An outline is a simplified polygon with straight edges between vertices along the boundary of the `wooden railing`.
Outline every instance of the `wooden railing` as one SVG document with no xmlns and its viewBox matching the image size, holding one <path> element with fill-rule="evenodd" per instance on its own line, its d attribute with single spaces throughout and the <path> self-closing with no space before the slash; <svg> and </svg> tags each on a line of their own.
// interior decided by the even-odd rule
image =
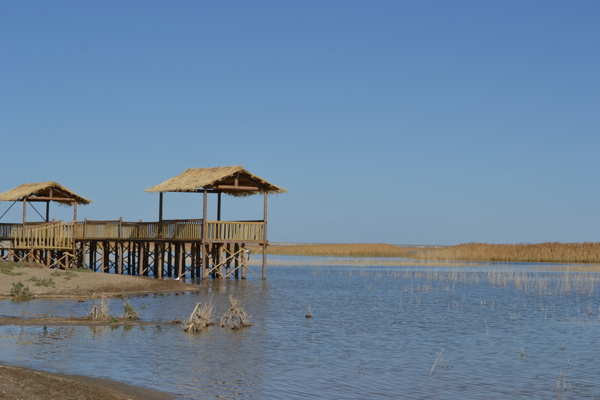
<svg viewBox="0 0 600 400">
<path fill-rule="evenodd" d="M 264 221 L 207 221 L 207 235 L 206 239 L 213 240 L 241 240 L 258 241 L 263 240 L 264 234 Z"/>
<path fill-rule="evenodd" d="M 39 225 L 35 225 L 18 228 L 13 231 L 13 248 L 34 249 L 69 249 L 73 247 L 74 241 L 74 222 L 64 223 L 61 221 Z"/>
<path fill-rule="evenodd" d="M 165 239 L 190 240 L 203 240 L 203 220 L 165 220 L 161 222 L 126 222 L 121 220 L 101 221 L 86 220 L 82 221 L 64 223 L 60 222 L 46 223 L 39 225 L 33 225 L 24 227 L 20 224 L 0 224 L 0 236 L 14 241 L 15 247 L 24 248 L 37 247 L 49 248 L 70 247 L 73 239 L 79 240 L 92 239 L 123 239 L 142 240 Z M 264 241 L 264 221 L 207 221 L 205 239 L 210 240 L 241 241 Z M 62 246 L 68 242 L 68 246 Z"/>
<path fill-rule="evenodd" d="M 23 228 L 23 223 L 0 223 L 0 238 L 5 239 L 14 238 L 14 232 L 18 229 Z M 24 225 L 27 227 L 32 226 L 39 226 L 48 223 L 44 222 L 28 222 Z"/>
</svg>

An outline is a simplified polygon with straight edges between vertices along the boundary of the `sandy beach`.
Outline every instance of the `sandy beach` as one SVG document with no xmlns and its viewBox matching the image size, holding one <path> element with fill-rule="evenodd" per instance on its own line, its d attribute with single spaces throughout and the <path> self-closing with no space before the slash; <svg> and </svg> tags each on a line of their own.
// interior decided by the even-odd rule
<svg viewBox="0 0 600 400">
<path fill-rule="evenodd" d="M 9 301 L 16 298 L 11 295 L 11 289 L 20 282 L 29 289 L 30 299 L 17 301 L 33 301 L 46 298 L 95 298 L 102 295 L 115 296 L 123 294 L 131 295 L 149 293 L 173 293 L 199 290 L 197 286 L 170 279 L 160 279 L 123 275 L 95 273 L 91 271 L 77 270 L 61 271 L 38 266 L 1 262 L 0 267 L 0 300 Z M 173 395 L 128 385 L 118 382 L 84 376 L 57 374 L 10 366 L 0 365 L 0 399 L 26 399 L 30 400 L 45 399 L 109 400 L 116 399 L 174 399 Z M 94 321 L 84 318 L 45 318 L 25 319 L 13 317 L 2 317 L 0 321 L 0 325 L 12 324 L 17 325 L 107 325 L 108 321 Z M 120 324 L 142 324 L 138 320 Z"/>
</svg>

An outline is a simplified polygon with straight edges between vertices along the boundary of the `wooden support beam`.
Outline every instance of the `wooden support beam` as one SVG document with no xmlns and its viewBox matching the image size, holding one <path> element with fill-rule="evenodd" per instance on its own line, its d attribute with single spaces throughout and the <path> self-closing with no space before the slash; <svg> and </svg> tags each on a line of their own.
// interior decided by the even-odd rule
<svg viewBox="0 0 600 400">
<path fill-rule="evenodd" d="M 250 191 L 257 191 L 262 190 L 258 187 L 250 186 L 243 186 L 223 185 L 215 185 L 217 186 L 212 186 L 208 187 L 208 189 L 219 190 L 231 190 Z"/>
<path fill-rule="evenodd" d="M 26 220 L 26 214 L 27 202 L 27 198 L 26 196 L 23 200 L 23 227 L 25 226 Z"/>
<path fill-rule="evenodd" d="M 263 238 L 264 242 L 263 247 L 262 270 L 262 279 L 265 280 L 267 273 L 267 217 L 268 195 L 265 191 L 264 196 L 264 219 Z"/>
<path fill-rule="evenodd" d="M 106 242 L 102 242 L 102 259 L 101 257 L 102 265 L 102 272 L 107 273 L 109 272 L 108 267 L 108 243 Z"/>
<path fill-rule="evenodd" d="M 237 243 L 235 244 L 234 245 L 234 252 L 236 256 L 234 260 L 234 277 L 235 279 L 239 279 L 239 271 L 241 254 L 239 254 L 240 248 L 239 244 Z"/>
<path fill-rule="evenodd" d="M 46 201 L 69 202 L 78 202 L 74 199 L 72 198 L 66 198 L 50 197 L 32 196 L 34 197 L 29 197 L 28 196 L 27 201 L 31 202 Z"/>
<path fill-rule="evenodd" d="M 116 250 L 117 266 L 117 273 L 122 275 L 123 271 L 123 243 L 120 242 L 115 244 L 117 248 Z"/>
<path fill-rule="evenodd" d="M 221 221 L 221 204 L 222 194 L 220 191 L 218 194 L 217 215 L 217 221 Z"/>
<path fill-rule="evenodd" d="M 180 251 L 180 245 L 179 243 L 175 243 L 175 278 L 179 278 L 181 274 L 181 266 L 182 262 L 181 259 L 182 255 Z"/>
</svg>

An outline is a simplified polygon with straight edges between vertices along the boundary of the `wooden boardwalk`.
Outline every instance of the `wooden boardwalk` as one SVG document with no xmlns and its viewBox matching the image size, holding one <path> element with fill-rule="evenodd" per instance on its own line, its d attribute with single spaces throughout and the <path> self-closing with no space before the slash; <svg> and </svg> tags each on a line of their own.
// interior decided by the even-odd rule
<svg viewBox="0 0 600 400">
<path fill-rule="evenodd" d="M 266 271 L 262 271 L 260 276 L 248 268 L 246 246 L 250 244 L 268 246 L 264 221 L 205 221 L 200 219 L 190 220 L 164 220 L 160 222 L 127 222 L 120 219 L 109 221 L 81 221 L 26 224 L 0 224 L 0 258 L 9 261 L 27 261 L 40 263 L 55 268 L 89 268 L 96 271 L 145 275 L 179 277 L 183 276 L 225 278 L 232 277 L 245 279 L 249 272 L 262 279 L 266 278 Z"/>
<path fill-rule="evenodd" d="M 185 276 L 208 278 L 246 278 L 248 272 L 266 280 L 267 230 L 267 200 L 269 194 L 286 193 L 285 189 L 274 185 L 238 166 L 187 169 L 181 174 L 145 190 L 159 194 L 158 222 L 127 222 L 122 219 L 98 221 L 77 221 L 77 206 L 92 202 L 54 181 L 24 184 L 0 194 L 0 201 L 14 202 L 3 215 L 17 202 L 23 203 L 23 222 L 15 224 L 0 224 L 0 258 L 9 261 L 26 261 L 39 263 L 52 268 L 88 268 L 96 271 L 138 275 L 168 276 L 177 278 Z M 264 195 L 263 219 L 248 221 L 221 221 L 221 202 L 222 194 L 240 198 L 256 195 Z M 170 220 L 163 219 L 163 203 L 165 192 L 203 194 L 202 219 Z M 49 221 L 50 202 L 73 206 L 73 222 Z M 249 244 L 262 246 L 262 270 L 260 276 L 248 267 L 248 252 L 246 248 Z M 46 203 L 46 217 L 35 210 L 45 222 L 27 222 L 27 207 L 35 202 Z M 208 220 L 208 194 L 217 196 L 216 220 Z"/>
</svg>

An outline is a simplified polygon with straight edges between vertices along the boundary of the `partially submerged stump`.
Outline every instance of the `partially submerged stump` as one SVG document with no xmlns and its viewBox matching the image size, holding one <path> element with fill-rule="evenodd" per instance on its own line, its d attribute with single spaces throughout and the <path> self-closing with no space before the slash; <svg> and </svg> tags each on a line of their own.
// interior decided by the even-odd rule
<svg viewBox="0 0 600 400">
<path fill-rule="evenodd" d="M 185 324 L 184 329 L 185 332 L 195 333 L 200 331 L 204 328 L 212 324 L 213 312 L 213 305 L 210 303 L 206 303 L 198 302 L 188 320 Z"/>
<path fill-rule="evenodd" d="M 97 302 L 94 302 L 92 308 L 90 312 L 89 318 L 94 321 L 101 321 L 110 319 L 111 317 L 109 313 L 109 308 L 110 300 L 106 295 L 102 295 Z"/>
<path fill-rule="evenodd" d="M 239 300 L 236 299 L 231 296 L 229 298 L 229 309 L 226 313 L 222 315 L 220 319 L 220 323 L 221 327 L 229 327 L 232 329 L 238 329 L 253 325 L 249 323 L 251 317 L 247 314 L 239 304 Z"/>
</svg>

